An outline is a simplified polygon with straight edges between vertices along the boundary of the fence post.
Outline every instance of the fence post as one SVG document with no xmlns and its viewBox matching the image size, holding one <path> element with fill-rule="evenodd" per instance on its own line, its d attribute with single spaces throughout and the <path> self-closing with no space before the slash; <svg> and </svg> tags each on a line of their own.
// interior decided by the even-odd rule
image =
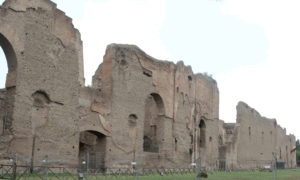
<svg viewBox="0 0 300 180">
<path fill-rule="evenodd" d="M 49 152 L 47 150 L 46 161 L 46 169 L 45 180 L 47 180 L 48 172 L 48 160 Z"/>
<path fill-rule="evenodd" d="M 272 180 L 274 180 L 274 157 L 272 155 Z"/>
<path fill-rule="evenodd" d="M 200 180 L 201 180 L 201 151 L 199 151 L 198 165 L 198 170 L 197 179 Z"/>
<path fill-rule="evenodd" d="M 137 167 L 137 178 L 136 176 L 137 180 L 139 180 L 140 170 L 141 157 L 141 153 L 139 153 L 138 156 L 138 160 L 137 164 L 138 162 Z"/>
<path fill-rule="evenodd" d="M 15 158 L 16 150 L 14 147 L 14 151 L 13 162 L 12 174 L 11 179 L 15 179 Z"/>
<path fill-rule="evenodd" d="M 87 180 L 89 180 L 89 152 L 87 152 Z"/>
<path fill-rule="evenodd" d="M 275 180 L 277 180 L 277 157 L 275 157 Z"/>
</svg>

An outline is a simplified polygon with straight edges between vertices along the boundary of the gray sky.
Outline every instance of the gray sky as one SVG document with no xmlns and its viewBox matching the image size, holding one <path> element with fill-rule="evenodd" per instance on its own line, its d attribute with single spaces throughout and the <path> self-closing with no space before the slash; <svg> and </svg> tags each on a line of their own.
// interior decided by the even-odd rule
<svg viewBox="0 0 300 180">
<path fill-rule="evenodd" d="M 269 118 L 276 118 L 280 125 L 287 128 L 287 132 L 300 137 L 298 113 L 300 98 L 300 88 L 298 80 L 300 76 L 299 66 L 300 54 L 300 12 L 297 8 L 300 4 L 300 0 L 263 0 L 225 0 L 216 2 L 211 0 L 90 0 L 55 0 L 59 8 L 72 18 L 75 26 L 80 30 L 84 44 L 84 58 L 86 85 L 91 84 L 91 78 L 98 66 L 102 61 L 106 46 L 111 43 L 136 44 L 148 54 L 158 59 L 174 61 L 183 60 L 186 65 L 191 65 L 194 73 L 207 72 L 217 80 L 220 92 L 220 119 L 230 122 L 236 122 L 236 106 L 239 101 L 243 101 L 260 112 L 260 114 Z M 6 60 L 0 49 L 0 87 L 4 87 L 7 70 Z"/>
</svg>

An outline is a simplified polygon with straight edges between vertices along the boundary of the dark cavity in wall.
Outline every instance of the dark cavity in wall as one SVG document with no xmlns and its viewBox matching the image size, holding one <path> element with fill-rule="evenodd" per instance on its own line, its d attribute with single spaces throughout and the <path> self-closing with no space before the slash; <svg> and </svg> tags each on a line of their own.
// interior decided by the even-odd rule
<svg viewBox="0 0 300 180">
<path fill-rule="evenodd" d="M 147 76 L 148 77 L 152 77 L 152 72 L 150 70 L 144 69 L 143 70 L 143 74 Z"/>
<path fill-rule="evenodd" d="M 203 118 L 200 122 L 199 126 L 200 130 L 200 145 L 199 143 L 200 148 L 205 148 L 206 146 L 206 139 L 205 141 L 206 137 L 206 126 L 204 121 Z"/>
<path fill-rule="evenodd" d="M 89 152 L 90 163 L 89 166 L 92 169 L 103 169 L 105 164 L 104 163 L 104 157 L 106 149 L 106 136 L 99 132 L 95 131 L 85 131 L 80 133 L 79 146 L 79 161 L 81 160 L 85 160 L 87 157 L 87 152 Z M 79 169 L 83 171 L 85 167 L 86 169 L 86 165 L 81 162 L 79 162 Z"/>
</svg>

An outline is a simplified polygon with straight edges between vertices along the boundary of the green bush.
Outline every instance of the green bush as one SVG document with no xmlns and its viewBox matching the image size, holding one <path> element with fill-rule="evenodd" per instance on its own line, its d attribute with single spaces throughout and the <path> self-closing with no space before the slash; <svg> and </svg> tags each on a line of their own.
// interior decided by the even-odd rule
<svg viewBox="0 0 300 180">
<path fill-rule="evenodd" d="M 193 153 L 193 149 L 191 147 L 189 150 L 189 154 L 192 155 Z"/>
</svg>

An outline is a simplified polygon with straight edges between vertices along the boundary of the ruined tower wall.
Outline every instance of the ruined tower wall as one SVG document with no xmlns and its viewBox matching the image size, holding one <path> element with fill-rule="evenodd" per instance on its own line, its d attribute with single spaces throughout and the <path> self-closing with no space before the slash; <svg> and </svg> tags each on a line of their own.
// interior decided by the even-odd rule
<svg viewBox="0 0 300 180">
<path fill-rule="evenodd" d="M 240 160 L 244 159 L 257 160 L 267 160 L 272 159 L 272 152 L 277 153 L 278 161 L 282 161 L 284 162 L 291 161 L 291 159 L 295 160 L 294 155 L 289 152 L 295 145 L 295 136 L 291 135 L 287 136 L 286 134 L 286 130 L 277 125 L 276 119 L 268 119 L 262 116 L 254 109 L 250 107 L 245 103 L 240 102 L 237 106 L 237 121 L 240 125 L 240 129 L 238 145 L 237 152 L 238 153 L 237 158 Z M 257 166 L 264 166 L 265 162 L 257 162 Z M 281 150 L 281 159 L 280 156 L 280 148 Z"/>
<path fill-rule="evenodd" d="M 48 0 L 38 0 L 34 1 L 24 0 L 8 0 L 3 3 L 0 14 L 0 33 L 4 35 L 11 44 L 16 55 L 17 65 L 15 71 L 8 73 L 6 87 L 8 89 L 15 89 L 14 98 L 12 102 L 13 112 L 9 115 L 5 137 L 10 144 L 9 148 L 1 149 L 2 154 L 6 152 L 11 153 L 15 147 L 18 154 L 29 156 L 40 156 L 45 155 L 46 149 L 51 154 L 77 157 L 78 153 L 79 137 L 77 126 L 78 120 L 76 109 L 78 106 L 78 98 L 80 83 L 84 83 L 83 76 L 83 72 L 79 67 L 83 64 L 82 51 L 82 44 L 78 30 L 74 29 L 72 24 L 72 20 L 61 11 L 57 9 L 55 4 Z M 2 46 L 3 49 L 7 48 Z"/>
<path fill-rule="evenodd" d="M 98 109 L 91 107 L 92 111 L 102 114 L 111 126 L 111 137 L 107 137 L 107 156 L 113 156 L 117 154 L 135 158 L 138 152 L 143 152 L 145 139 L 154 145 L 149 151 L 155 153 L 167 153 L 173 156 L 184 157 L 190 157 L 189 150 L 191 148 L 198 152 L 197 144 L 199 145 L 200 134 L 197 129 L 199 127 L 200 117 L 218 119 L 218 113 L 214 113 L 214 110 L 218 112 L 219 94 L 216 82 L 208 76 L 198 74 L 194 75 L 190 67 L 186 67 L 182 62 L 175 64 L 171 62 L 157 60 L 151 57 L 146 54 L 136 46 L 120 45 L 112 44 L 107 47 L 103 62 L 99 67 L 95 73 L 92 84 L 94 89 L 101 89 L 100 94 L 107 94 L 112 104 L 106 104 L 101 101 L 98 102 Z M 207 146 L 211 146 L 212 151 L 207 151 L 210 157 L 218 158 L 218 131 L 217 120 L 212 120 L 208 125 L 206 140 Z M 131 114 L 137 117 L 135 125 L 129 121 Z M 196 97 L 196 88 L 198 93 L 198 100 Z M 108 110 L 103 113 L 106 107 Z M 193 156 L 198 157 L 195 153 Z"/>
<path fill-rule="evenodd" d="M 152 78 L 156 76 L 154 70 L 150 68 L 152 75 L 151 77 L 144 75 L 144 70 L 140 62 L 145 61 L 154 61 L 151 59 L 146 57 L 133 46 L 117 45 L 109 45 L 103 63 L 103 71 L 105 64 L 110 64 L 108 70 L 111 75 L 112 81 L 112 100 L 111 113 L 109 116 L 112 129 L 112 136 L 107 142 L 109 147 L 115 147 L 114 149 L 110 149 L 106 152 L 113 155 L 117 154 L 131 156 L 134 158 L 136 152 L 143 152 L 144 124 L 146 120 L 145 108 L 146 98 L 155 98 L 150 95 L 154 93 L 158 94 L 165 91 L 163 86 L 158 91 L 152 82 Z M 172 109 L 168 109 L 166 105 L 157 110 L 160 111 L 158 123 L 167 121 L 172 122 L 171 118 L 166 118 L 167 114 L 172 115 Z M 157 127 L 157 132 L 161 138 L 159 141 L 167 141 L 169 140 L 163 135 L 171 133 L 172 129 L 168 128 L 170 132 L 158 129 L 164 127 L 164 125 Z M 137 118 L 133 127 L 129 121 L 130 115 L 135 115 Z M 100 77 L 103 79 L 101 90 L 110 87 L 106 87 L 105 78 Z M 161 96 L 163 99 L 163 104 L 165 105 L 167 101 Z M 160 150 L 164 148 L 161 142 Z M 173 126 L 171 123 L 169 127 Z"/>
</svg>

